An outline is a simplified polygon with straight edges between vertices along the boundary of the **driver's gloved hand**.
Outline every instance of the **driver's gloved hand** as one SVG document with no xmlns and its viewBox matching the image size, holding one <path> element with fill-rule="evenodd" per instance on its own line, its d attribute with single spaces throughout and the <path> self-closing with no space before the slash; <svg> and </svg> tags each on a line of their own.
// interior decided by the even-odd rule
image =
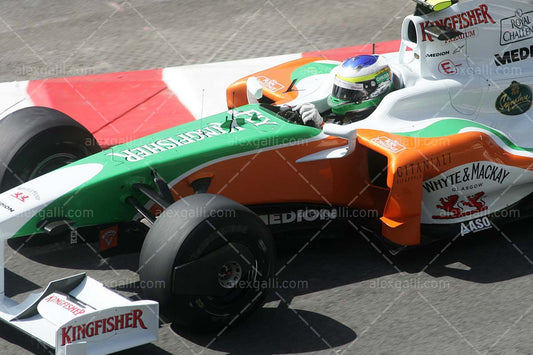
<svg viewBox="0 0 533 355">
<path fill-rule="evenodd" d="M 280 108 L 279 113 L 281 113 L 281 114 L 286 112 L 293 109 L 292 108 L 292 107 L 286 104 L 281 104 L 283 105 L 279 106 Z"/>
<path fill-rule="evenodd" d="M 316 127 L 321 127 L 324 121 L 322 117 L 316 108 L 312 103 L 303 103 L 305 104 L 300 104 L 293 108 L 293 111 L 298 111 L 301 117 L 304 124 L 309 126 Z"/>
</svg>

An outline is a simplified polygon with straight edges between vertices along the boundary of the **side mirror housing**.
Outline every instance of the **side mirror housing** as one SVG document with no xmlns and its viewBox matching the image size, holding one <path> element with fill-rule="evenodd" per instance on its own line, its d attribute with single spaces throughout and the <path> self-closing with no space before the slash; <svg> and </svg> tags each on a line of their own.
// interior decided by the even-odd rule
<svg viewBox="0 0 533 355">
<path fill-rule="evenodd" d="M 248 103 L 257 103 L 259 99 L 263 97 L 263 88 L 257 78 L 252 76 L 248 78 L 246 84 Z"/>
</svg>

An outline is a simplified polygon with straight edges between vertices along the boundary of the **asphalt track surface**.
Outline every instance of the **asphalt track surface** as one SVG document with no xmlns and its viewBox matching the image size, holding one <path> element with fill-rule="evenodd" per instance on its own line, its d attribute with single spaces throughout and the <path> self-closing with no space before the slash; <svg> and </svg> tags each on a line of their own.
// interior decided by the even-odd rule
<svg viewBox="0 0 533 355">
<path fill-rule="evenodd" d="M 312 235 L 278 242 L 278 268 L 285 267 L 279 276 L 294 287 L 275 289 L 264 308 L 244 322 L 217 335 L 194 335 L 178 331 L 166 322 L 162 322 L 159 341 L 124 353 L 177 354 L 298 354 L 302 353 L 393 354 L 533 354 L 533 242 L 530 224 L 525 222 L 506 229 L 482 233 L 416 250 L 394 257 L 383 254 L 365 237 L 349 226 L 343 231 L 325 229 L 317 239 Z M 414 9 L 410 1 L 396 0 L 368 1 L 247 1 L 243 0 L 149 1 L 118 2 L 73 0 L 5 0 L 0 3 L 0 81 L 20 80 L 177 66 L 327 49 L 397 39 L 401 20 Z M 128 296 L 135 297 L 138 288 L 136 253 L 104 258 L 94 252 L 95 245 L 89 243 L 71 247 L 63 244 L 28 245 L 9 245 L 6 257 L 8 294 L 19 301 L 31 292 L 36 292 L 52 279 L 83 271 Z M 0 354 L 47 352 L 29 338 L 0 325 Z"/>
</svg>

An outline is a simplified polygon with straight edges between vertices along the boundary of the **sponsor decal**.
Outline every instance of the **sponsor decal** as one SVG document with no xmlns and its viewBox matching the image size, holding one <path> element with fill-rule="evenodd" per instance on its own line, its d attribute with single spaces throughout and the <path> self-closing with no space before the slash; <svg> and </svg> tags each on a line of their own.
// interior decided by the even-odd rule
<svg viewBox="0 0 533 355">
<path fill-rule="evenodd" d="M 13 208 L 6 204 L 0 201 L 0 207 L 1 207 L 12 213 L 15 211 Z"/>
<path fill-rule="evenodd" d="M 517 184 L 523 185 L 533 181 L 533 175 L 529 170 L 509 165 L 505 165 L 490 161 L 477 161 L 455 166 L 444 173 L 422 182 L 422 199 L 421 222 L 443 224 L 452 222 L 456 223 L 465 222 L 474 218 L 480 218 L 493 212 L 509 207 L 524 197 L 524 192 L 519 189 L 510 189 L 510 185 Z M 458 160 L 454 157 L 454 163 Z"/>
<path fill-rule="evenodd" d="M 118 244 L 118 226 L 116 225 L 111 227 L 104 229 L 100 231 L 100 251 L 103 251 L 117 246 Z"/>
<path fill-rule="evenodd" d="M 94 337 L 99 335 L 118 331 L 127 328 L 138 328 L 147 329 L 142 318 L 143 312 L 139 309 L 123 314 L 116 315 L 105 318 L 94 320 L 83 324 L 64 327 L 61 328 L 61 347 L 74 342 Z"/>
<path fill-rule="evenodd" d="M 443 212 L 441 215 L 435 215 L 431 217 L 434 219 L 453 219 L 467 216 L 484 211 L 488 209 L 484 200 L 485 192 L 479 192 L 473 195 L 469 195 L 464 199 L 460 200 L 459 195 L 451 195 L 444 198 L 440 198 L 440 203 L 435 206 Z"/>
<path fill-rule="evenodd" d="M 484 217 L 482 218 L 477 218 L 477 219 L 466 222 L 461 223 L 461 236 L 467 235 L 467 234 L 480 232 L 484 230 L 492 229 L 492 225 L 488 217 Z"/>
<path fill-rule="evenodd" d="M 385 69 L 380 72 L 378 72 L 378 74 L 376 77 L 376 82 L 379 84 L 390 80 L 391 76 L 391 74 L 389 70 L 387 69 Z"/>
<path fill-rule="evenodd" d="M 462 51 L 465 47 L 464 43 L 463 45 L 459 46 L 457 46 L 453 52 L 453 54 L 456 54 Z"/>
<path fill-rule="evenodd" d="M 513 63 L 522 61 L 533 57 L 533 44 L 529 47 L 523 47 L 519 49 L 516 49 L 504 52 L 503 56 L 499 54 L 494 55 L 495 57 L 495 64 L 498 66 L 505 65 Z"/>
<path fill-rule="evenodd" d="M 18 187 L 17 190 L 17 192 L 22 192 L 29 197 L 35 200 L 40 201 L 40 197 L 39 193 L 35 190 L 31 188 L 25 187 Z"/>
<path fill-rule="evenodd" d="M 526 112 L 531 108 L 532 102 L 532 90 L 529 86 L 521 84 L 516 81 L 513 81 L 510 86 L 499 95 L 496 101 L 496 109 L 501 113 L 505 115 L 518 115 L 522 114 Z"/>
<path fill-rule="evenodd" d="M 286 87 L 285 86 L 281 84 L 274 79 L 271 79 L 265 76 L 259 76 L 257 78 L 262 87 L 263 87 L 273 92 L 276 92 L 281 90 Z"/>
<path fill-rule="evenodd" d="M 374 219 L 379 217 L 379 212 L 375 210 L 356 209 L 339 207 L 333 207 L 329 208 L 305 208 L 289 211 L 277 213 L 273 213 L 258 215 L 266 225 L 281 225 L 301 223 L 310 223 L 320 221 L 330 221 L 342 219 L 366 219 L 370 218 Z"/>
<path fill-rule="evenodd" d="M 453 38 L 446 40 L 442 42 L 443 45 L 447 45 L 458 41 L 475 37 L 477 37 L 479 31 L 475 28 L 474 28 L 463 32 L 459 35 Z M 455 54 L 459 52 L 463 49 L 464 45 L 459 47 L 454 50 L 453 54 Z"/>
<path fill-rule="evenodd" d="M 524 13 L 522 9 L 516 9 L 514 16 L 502 19 L 500 22 L 500 45 L 504 46 L 513 43 L 523 41 L 528 39 L 533 38 L 533 11 L 531 11 Z"/>
<path fill-rule="evenodd" d="M 337 209 L 301 209 L 299 210 L 286 212 L 284 213 L 276 213 L 259 216 L 267 225 L 276 225 L 296 223 L 309 222 L 321 221 L 328 220 L 333 220 L 339 218 L 339 214 Z"/>
<path fill-rule="evenodd" d="M 376 144 L 394 153 L 398 153 L 408 148 L 406 148 L 406 147 L 396 140 L 394 140 L 388 137 L 383 136 L 372 139 L 371 141 Z"/>
<path fill-rule="evenodd" d="M 450 53 L 449 49 L 448 51 L 446 51 L 435 53 L 428 53 L 427 52 L 426 57 L 430 58 L 434 58 L 443 56 L 451 54 Z"/>
<path fill-rule="evenodd" d="M 414 162 L 404 166 L 398 167 L 395 176 L 399 179 L 395 182 L 407 182 L 413 177 L 421 176 L 425 172 L 431 169 L 435 169 L 440 170 L 439 168 L 449 165 L 452 161 L 451 157 L 451 153 L 445 153 L 438 156 L 433 156 L 421 161 Z"/>
<path fill-rule="evenodd" d="M 441 62 L 440 61 L 438 69 L 440 73 L 447 75 L 454 75 L 458 73 L 458 68 L 462 66 L 462 64 L 455 64 L 453 61 L 449 60 L 445 60 Z"/>
<path fill-rule="evenodd" d="M 120 152 L 107 153 L 106 155 L 122 158 L 129 162 L 135 162 L 140 161 L 149 156 L 161 153 L 169 150 L 173 150 L 185 145 L 191 144 L 220 135 L 229 134 L 239 131 L 245 130 L 245 128 L 241 127 L 236 123 L 238 118 L 243 118 L 245 122 L 257 127 L 264 125 L 277 125 L 279 124 L 271 120 L 260 112 L 255 110 L 247 110 L 249 111 L 235 112 L 233 115 L 234 119 L 229 130 L 225 128 L 225 122 L 221 123 L 211 122 L 205 127 L 196 130 L 183 133 L 178 135 L 157 140 L 157 141 L 133 148 L 124 150 Z"/>
<path fill-rule="evenodd" d="M 462 192 L 481 188 L 483 185 L 483 181 L 492 182 L 502 184 L 511 173 L 503 167 L 487 162 L 476 162 L 465 167 L 450 174 L 430 180 L 424 182 L 423 185 L 424 190 L 429 193 L 436 192 L 444 188 L 449 188 L 453 191 L 460 191 Z M 457 185 L 462 184 L 460 188 Z"/>
<path fill-rule="evenodd" d="M 494 24 L 496 23 L 490 14 L 487 4 L 483 4 L 474 9 L 441 19 L 433 21 L 428 21 L 420 23 L 422 34 L 422 41 L 434 41 L 434 39 L 429 35 L 425 33 L 425 29 L 432 26 L 441 26 L 451 28 L 455 30 L 465 30 L 471 27 L 481 24 Z M 469 36 L 475 35 L 475 31 Z M 459 38 L 454 39 L 459 41 Z"/>
<path fill-rule="evenodd" d="M 18 200 L 22 202 L 24 202 L 30 197 L 22 192 L 16 192 L 10 195 L 11 196 Z"/>
<path fill-rule="evenodd" d="M 85 308 L 72 302 L 65 298 L 58 297 L 57 295 L 53 294 L 49 296 L 42 301 L 44 301 L 51 304 L 56 305 L 66 310 L 76 316 L 78 316 L 85 313 L 86 312 Z"/>
</svg>

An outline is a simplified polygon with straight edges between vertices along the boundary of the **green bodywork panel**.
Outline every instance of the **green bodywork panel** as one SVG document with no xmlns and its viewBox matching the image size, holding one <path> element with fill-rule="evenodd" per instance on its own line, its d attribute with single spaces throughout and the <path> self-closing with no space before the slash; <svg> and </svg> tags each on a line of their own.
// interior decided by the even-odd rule
<svg viewBox="0 0 533 355">
<path fill-rule="evenodd" d="M 74 221 L 76 227 L 129 221 L 137 214 L 136 210 L 124 201 L 130 196 L 136 197 L 142 205 L 149 200 L 131 187 L 135 183 L 144 183 L 153 186 L 152 170 L 156 170 L 166 181 L 170 182 L 197 167 L 221 158 L 308 139 L 318 136 L 321 131 L 315 128 L 289 123 L 276 114 L 259 105 L 246 105 L 232 111 L 218 114 L 182 125 L 120 145 L 78 161 L 70 165 L 93 163 L 103 164 L 103 170 L 93 178 L 79 187 L 57 199 L 25 224 L 14 236 L 21 236 L 42 232 L 37 226 L 43 217 L 50 218 L 65 217 Z"/>
<path fill-rule="evenodd" d="M 297 80 L 298 81 L 304 78 L 316 75 L 323 74 L 327 74 L 331 72 L 334 68 L 338 66 L 338 64 L 317 62 L 312 62 L 302 66 L 294 70 L 291 75 L 291 81 Z"/>
</svg>

